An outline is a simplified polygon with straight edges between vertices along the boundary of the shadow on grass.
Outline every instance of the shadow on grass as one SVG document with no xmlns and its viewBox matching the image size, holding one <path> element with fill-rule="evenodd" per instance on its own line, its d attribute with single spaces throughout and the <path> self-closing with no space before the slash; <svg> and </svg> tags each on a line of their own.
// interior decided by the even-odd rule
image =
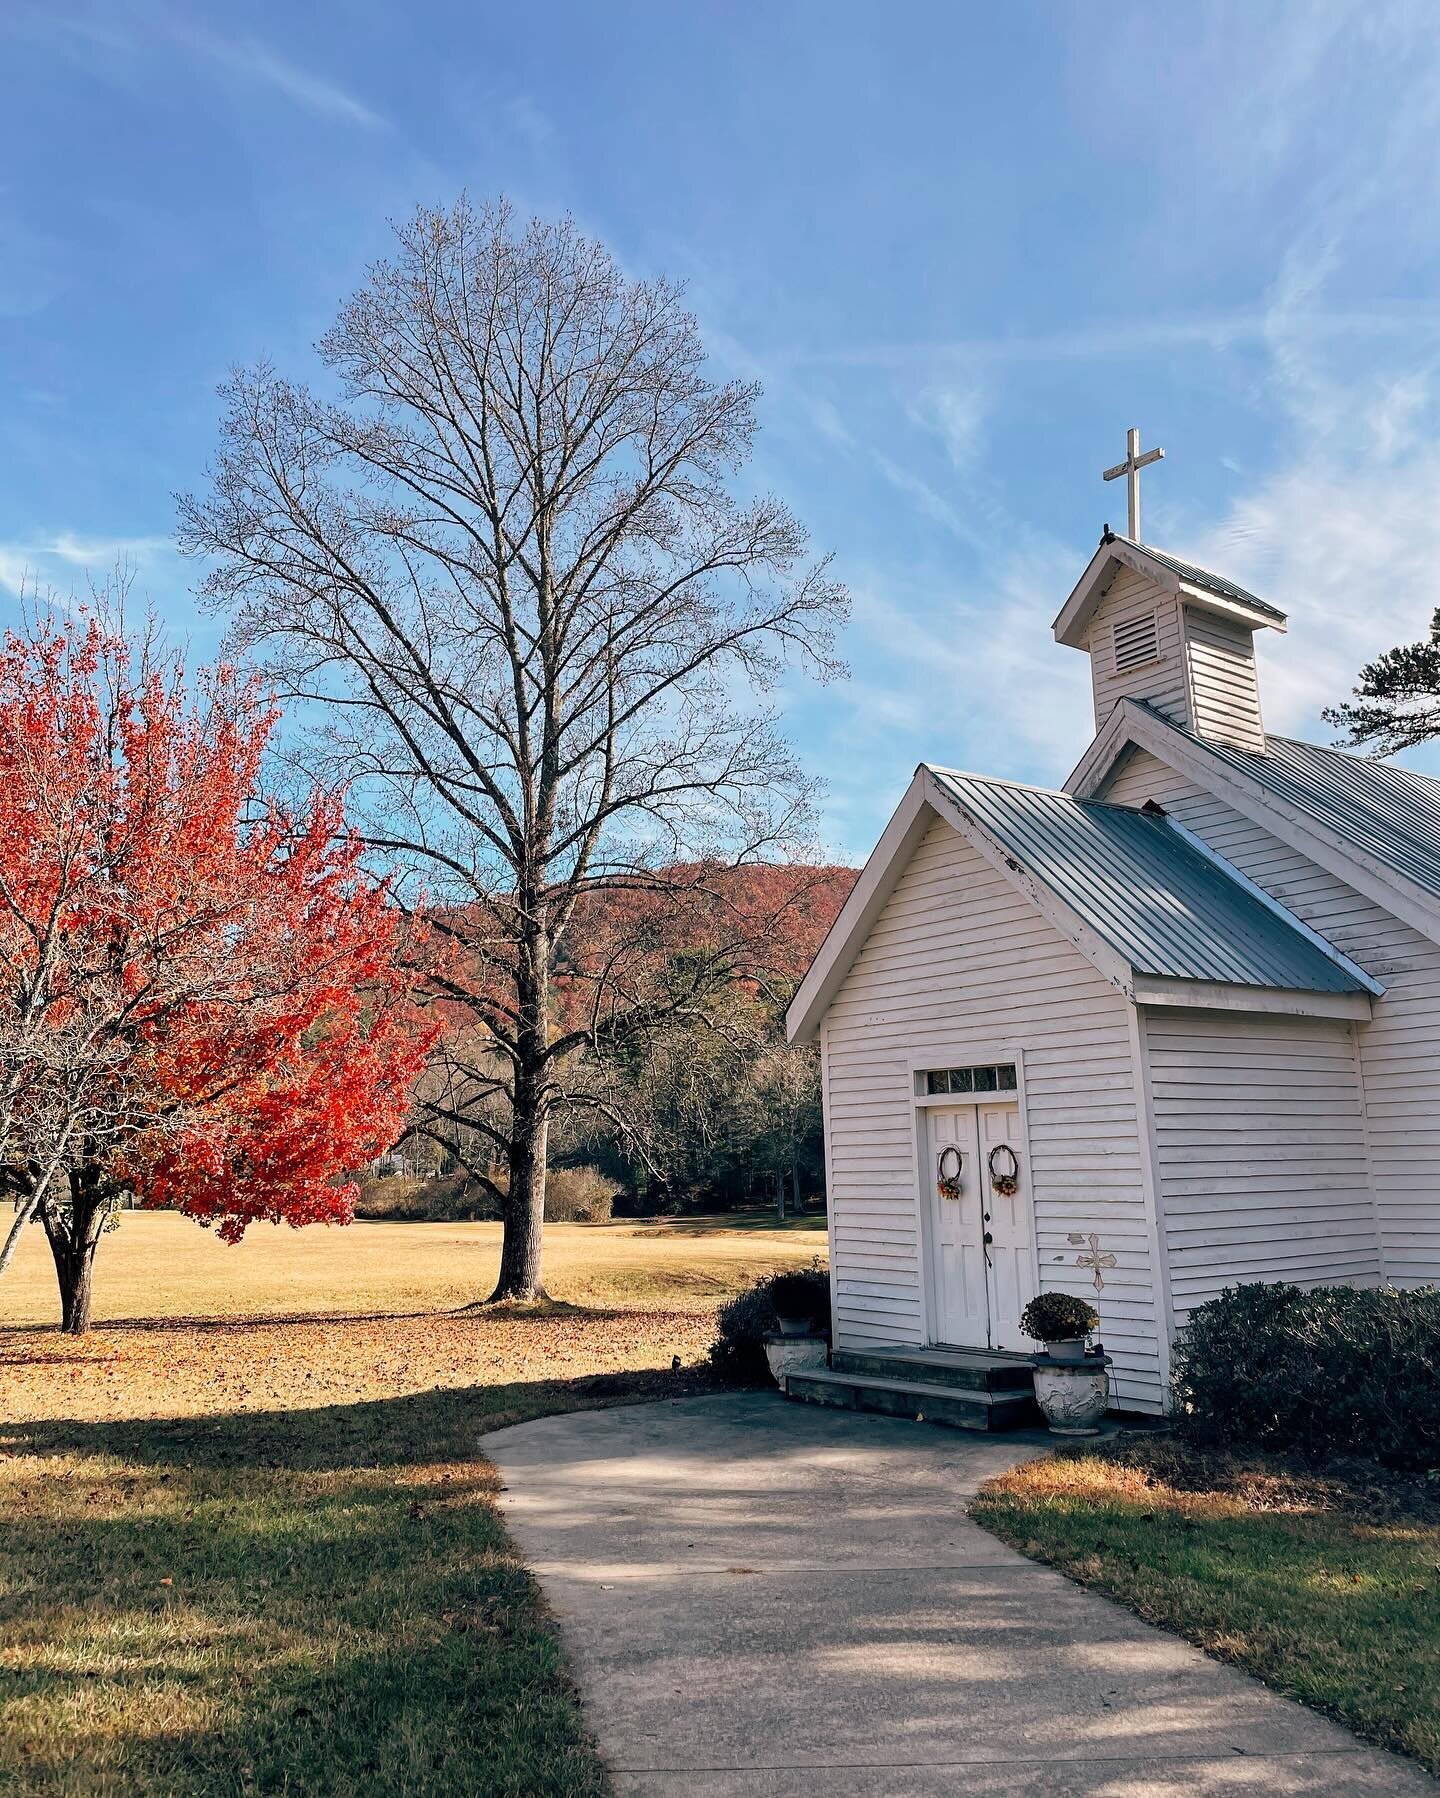
<svg viewBox="0 0 1440 1798">
<path fill-rule="evenodd" d="M 429 1318 L 519 1321 L 546 1321 L 560 1315 L 595 1322 L 613 1322 L 634 1314 L 624 1308 L 583 1306 L 564 1301 L 547 1300 L 531 1305 L 480 1301 L 442 1309 L 428 1308 L 401 1311 L 271 1312 L 247 1314 L 204 1314 L 96 1319 L 91 1340 L 112 1333 L 185 1333 L 197 1330 L 243 1333 L 275 1328 L 319 1330 L 350 1325 L 421 1321 Z M 22 1355 L 0 1355 L 0 1365 L 60 1365 L 73 1359 L 73 1354 L 38 1355 L 27 1348 Z M 58 1338 L 54 1322 L 5 1324 L 4 1335 L 28 1339 L 40 1337 Z M 59 1338 L 69 1344 L 81 1345 L 87 1338 Z"/>
<path fill-rule="evenodd" d="M 1107 1450 L 1072 1449 L 1010 1470 L 983 1488 L 970 1510 L 979 1523 L 1014 1546 L 1264 1680 L 1266 1684 L 1323 1712 L 1371 1741 L 1417 1756 L 1432 1773 L 1440 1772 L 1440 1659 L 1436 1653 L 1440 1563 L 1440 1509 L 1419 1483 L 1358 1462 L 1316 1470 L 1275 1456 L 1198 1451 L 1166 1440 L 1126 1442 Z"/>
<path fill-rule="evenodd" d="M 620 1308 L 593 1307 L 548 1296 L 532 1301 L 507 1300 L 495 1301 L 475 1301 L 449 1310 L 444 1314 L 449 1317 L 534 1323 L 551 1321 L 556 1318 L 567 1318 L 601 1322 L 615 1321 L 635 1314 Z M 656 1308 L 646 1308 L 650 1315 L 656 1315 Z"/>
<path fill-rule="evenodd" d="M 649 1373 L 524 1382 L 325 1407 L 124 1422 L 44 1421 L 0 1428 L 0 1636 L 6 1647 L 6 1696 L 0 1712 L 0 1788 L 39 1793 L 85 1790 L 220 1792 L 588 1794 L 606 1789 L 538 1589 L 513 1552 L 491 1503 L 497 1476 L 475 1451 L 483 1430 L 551 1411 L 661 1397 L 698 1389 L 698 1377 Z"/>
<path fill-rule="evenodd" d="M 827 1217 L 823 1211 L 778 1219 L 773 1211 L 745 1211 L 694 1216 L 656 1216 L 648 1218 L 615 1218 L 596 1228 L 626 1229 L 632 1235 L 643 1237 L 703 1237 L 733 1233 L 805 1232 L 823 1236 L 827 1230 Z"/>
<path fill-rule="evenodd" d="M 410 1467 L 440 1460 L 476 1460 L 478 1437 L 488 1431 L 556 1412 L 695 1395 L 718 1389 L 706 1369 L 693 1367 L 676 1372 L 649 1370 L 438 1389 L 412 1395 L 338 1405 L 243 1411 L 175 1418 L 85 1422 L 67 1419 L 0 1425 L 0 1454 L 48 1456 L 73 1454 L 115 1457 L 137 1466 L 166 1466 L 196 1470 L 259 1466 L 309 1472 L 338 1472 L 379 1467 Z"/>
</svg>

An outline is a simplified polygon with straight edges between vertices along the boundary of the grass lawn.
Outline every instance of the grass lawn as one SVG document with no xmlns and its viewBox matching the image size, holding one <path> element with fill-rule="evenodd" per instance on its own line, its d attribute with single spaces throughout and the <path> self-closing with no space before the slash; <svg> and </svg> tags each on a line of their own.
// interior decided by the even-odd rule
<svg viewBox="0 0 1440 1798">
<path fill-rule="evenodd" d="M 694 1390 L 717 1304 L 762 1272 L 824 1253 L 824 1231 L 625 1224 L 550 1227 L 547 1280 L 557 1303 L 540 1310 L 463 1310 L 493 1283 L 500 1245 L 498 1225 L 358 1224 L 343 1230 L 258 1230 L 232 1250 L 178 1216 L 139 1213 L 100 1246 L 93 1335 L 77 1341 L 59 1336 L 49 1255 L 33 1230 L 0 1290 L 0 1790 L 46 1793 L 591 1793 L 606 1790 L 537 1588 L 509 1545 L 491 1503 L 496 1477 L 474 1446 L 482 1430 L 545 1412 Z"/>
<path fill-rule="evenodd" d="M 1030 1463 L 988 1484 L 971 1507 L 976 1520 L 1023 1551 L 1263 1679 L 1270 1687 L 1322 1710 L 1369 1739 L 1414 1755 L 1433 1773 L 1440 1773 L 1440 1501 L 1420 1484 L 1355 1465 L 1318 1475 L 1263 1457 L 1204 1455 L 1160 1438 L 1123 1443 L 1102 1452 L 1067 1451 Z"/>
</svg>

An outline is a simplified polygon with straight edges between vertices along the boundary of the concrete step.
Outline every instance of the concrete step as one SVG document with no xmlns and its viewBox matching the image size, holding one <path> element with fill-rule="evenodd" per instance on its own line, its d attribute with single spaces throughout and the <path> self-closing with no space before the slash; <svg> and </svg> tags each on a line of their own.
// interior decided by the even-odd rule
<svg viewBox="0 0 1440 1798">
<path fill-rule="evenodd" d="M 1000 1351 L 904 1347 L 835 1351 L 831 1358 L 832 1369 L 844 1373 L 969 1390 L 1029 1392 L 1033 1390 L 1033 1363 L 1029 1356 Z"/>
<path fill-rule="evenodd" d="M 787 1396 L 804 1402 L 915 1419 L 983 1432 L 1025 1426 L 1038 1421 L 1039 1415 L 1030 1391 L 986 1391 L 817 1369 L 792 1372 L 786 1379 Z"/>
</svg>

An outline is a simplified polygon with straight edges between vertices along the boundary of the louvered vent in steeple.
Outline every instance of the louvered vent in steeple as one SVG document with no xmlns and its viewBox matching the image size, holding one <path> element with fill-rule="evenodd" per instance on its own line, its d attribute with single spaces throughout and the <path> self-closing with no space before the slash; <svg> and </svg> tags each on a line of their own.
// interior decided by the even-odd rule
<svg viewBox="0 0 1440 1798">
<path fill-rule="evenodd" d="M 1122 674 L 1158 659 L 1159 651 L 1157 617 L 1153 610 L 1133 617 L 1117 620 L 1113 630 L 1113 666 L 1116 674 Z"/>
</svg>

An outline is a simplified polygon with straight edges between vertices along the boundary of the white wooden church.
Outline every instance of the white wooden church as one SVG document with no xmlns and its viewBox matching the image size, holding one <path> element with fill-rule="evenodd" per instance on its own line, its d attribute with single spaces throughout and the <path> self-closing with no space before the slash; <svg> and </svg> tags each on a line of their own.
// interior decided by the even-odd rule
<svg viewBox="0 0 1440 1798">
<path fill-rule="evenodd" d="M 788 1012 L 791 1040 L 818 1039 L 822 1053 L 836 1368 L 920 1380 L 931 1347 L 1027 1351 L 1018 1312 L 1037 1290 L 1065 1289 L 1095 1304 L 1112 1367 L 1112 1407 L 1155 1412 L 1166 1405 L 1171 1345 L 1191 1308 L 1239 1281 L 1416 1285 L 1440 1280 L 1440 780 L 1265 732 L 1254 650 L 1258 630 L 1285 631 L 1285 614 L 1228 580 L 1138 542 L 1138 479 L 1131 436 L 1132 534 L 1106 534 L 1053 625 L 1056 641 L 1090 656 L 1097 733 L 1060 791 L 922 764 Z M 882 1408 L 914 1409 L 900 1390 Z"/>
</svg>

